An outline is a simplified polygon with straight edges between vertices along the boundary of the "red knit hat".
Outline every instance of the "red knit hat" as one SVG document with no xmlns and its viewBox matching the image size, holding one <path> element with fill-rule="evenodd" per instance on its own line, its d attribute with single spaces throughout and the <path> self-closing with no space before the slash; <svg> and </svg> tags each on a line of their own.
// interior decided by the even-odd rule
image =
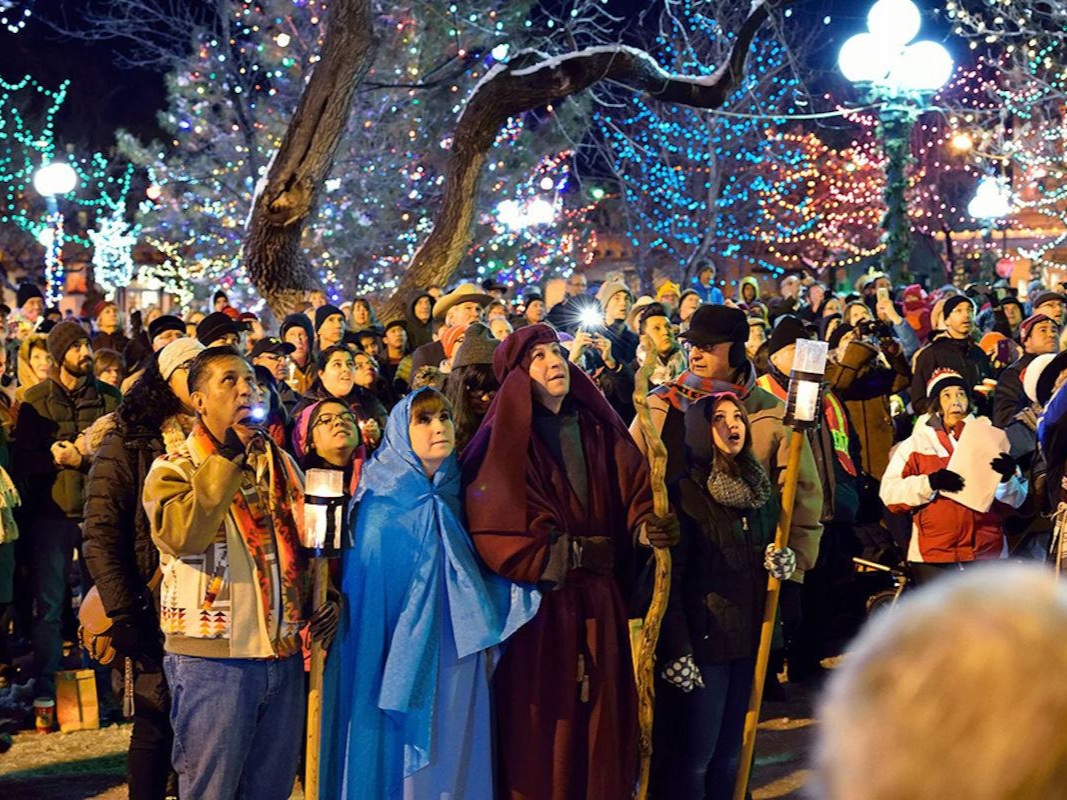
<svg viewBox="0 0 1067 800">
<path fill-rule="evenodd" d="M 948 368 L 937 368 L 933 373 L 927 383 L 926 391 L 928 400 L 935 401 L 941 391 L 946 388 L 952 386 L 958 386 L 962 388 L 970 395 L 971 387 L 968 387 L 962 376 L 958 371 Z"/>
</svg>

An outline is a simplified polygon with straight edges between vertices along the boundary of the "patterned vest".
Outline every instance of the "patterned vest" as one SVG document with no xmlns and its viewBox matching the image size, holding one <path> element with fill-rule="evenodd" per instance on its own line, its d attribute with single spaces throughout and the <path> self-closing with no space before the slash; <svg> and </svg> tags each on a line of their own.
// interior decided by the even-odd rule
<svg viewBox="0 0 1067 800">
<path fill-rule="evenodd" d="M 823 394 L 824 404 L 824 421 L 831 435 L 833 445 L 839 464 L 850 475 L 854 477 L 859 474 L 849 452 L 849 426 L 845 412 L 839 401 L 831 391 L 827 390 Z M 766 374 L 759 377 L 756 382 L 759 387 L 771 393 L 780 399 L 783 403 L 787 402 L 787 393 L 771 375 Z"/>
</svg>

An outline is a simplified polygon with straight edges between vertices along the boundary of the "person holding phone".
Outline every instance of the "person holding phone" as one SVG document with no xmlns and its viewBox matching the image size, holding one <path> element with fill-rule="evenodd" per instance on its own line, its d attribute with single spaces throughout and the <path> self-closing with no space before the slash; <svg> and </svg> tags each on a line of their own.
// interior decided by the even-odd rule
<svg viewBox="0 0 1067 800">
<path fill-rule="evenodd" d="M 173 763 L 179 775 L 179 795 L 202 800 L 230 800 L 240 789 L 256 798 L 287 800 L 296 776 L 305 706 L 301 632 L 310 620 L 312 639 L 325 640 L 332 631 L 329 616 L 312 616 L 308 563 L 299 545 L 297 516 L 303 493 L 303 478 L 292 457 L 260 431 L 252 412 L 260 400 L 252 369 L 236 349 L 226 346 L 205 349 L 189 365 L 188 388 L 197 419 L 182 451 L 155 459 L 146 479 L 142 498 L 163 572 L 160 619 L 165 638 L 163 666 L 174 699 L 169 717 L 174 731 Z"/>
</svg>

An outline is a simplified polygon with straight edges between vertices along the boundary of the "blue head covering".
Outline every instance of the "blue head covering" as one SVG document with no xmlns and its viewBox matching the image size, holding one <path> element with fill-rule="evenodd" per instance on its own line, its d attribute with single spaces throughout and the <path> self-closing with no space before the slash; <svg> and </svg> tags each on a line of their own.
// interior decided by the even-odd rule
<svg viewBox="0 0 1067 800">
<path fill-rule="evenodd" d="M 340 765 L 323 761 L 326 786 L 351 769 L 359 770 L 358 781 L 370 797 L 390 796 L 395 782 L 428 764 L 434 725 L 433 714 L 439 659 L 450 663 L 503 642 L 536 614 L 541 597 L 535 589 L 514 584 L 483 569 L 463 524 L 460 501 L 460 468 L 453 453 L 429 479 L 410 444 L 409 429 L 412 402 L 424 389 L 408 395 L 391 411 L 382 444 L 365 468 L 354 500 L 354 548 L 345 553 L 342 586 L 347 606 L 341 630 L 329 653 L 326 707 L 341 717 L 324 725 L 324 752 L 343 758 Z M 448 614 L 457 653 L 441 654 L 442 638 L 443 614 Z M 391 724 L 378 726 L 373 720 L 385 721 L 382 712 L 392 718 Z M 347 795 L 357 788 L 347 781 Z M 342 737 L 330 747 L 332 735 Z"/>
</svg>

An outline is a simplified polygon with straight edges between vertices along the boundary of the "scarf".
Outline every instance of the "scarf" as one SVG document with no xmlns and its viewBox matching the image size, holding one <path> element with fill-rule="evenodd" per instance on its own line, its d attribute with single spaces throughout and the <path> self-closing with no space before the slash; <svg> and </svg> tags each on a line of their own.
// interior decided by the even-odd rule
<svg viewBox="0 0 1067 800">
<path fill-rule="evenodd" d="M 309 575 L 306 559 L 301 551 L 297 520 L 303 518 L 302 476 L 288 457 L 271 442 L 263 439 L 263 451 L 247 456 L 246 464 L 254 469 L 254 486 L 244 479 L 231 504 L 230 514 L 236 525 L 238 532 L 256 567 L 256 579 L 268 629 L 274 626 L 275 595 L 280 592 L 281 619 L 279 625 L 278 657 L 284 657 L 300 651 L 300 639 L 294 635 L 306 619 L 306 607 L 310 597 Z M 218 451 L 215 439 L 199 421 L 186 441 L 191 455 L 198 465 Z M 262 508 L 262 494 L 255 487 L 262 486 L 265 477 L 267 508 Z M 279 585 L 274 585 L 274 568 L 278 571 Z"/>
<path fill-rule="evenodd" d="M 738 455 L 735 463 L 739 471 L 736 475 L 722 469 L 712 469 L 707 480 L 707 488 L 713 500 L 721 505 L 738 510 L 750 510 L 762 507 L 770 498 L 772 490 L 768 475 L 751 451 L 746 451 Z"/>
<path fill-rule="evenodd" d="M 656 388 L 652 393 L 667 400 L 676 410 L 684 412 L 688 409 L 690 405 L 712 394 L 730 392 L 743 400 L 748 394 L 744 386 L 720 380 L 700 377 L 689 370 L 685 370 L 675 381 Z"/>
</svg>

